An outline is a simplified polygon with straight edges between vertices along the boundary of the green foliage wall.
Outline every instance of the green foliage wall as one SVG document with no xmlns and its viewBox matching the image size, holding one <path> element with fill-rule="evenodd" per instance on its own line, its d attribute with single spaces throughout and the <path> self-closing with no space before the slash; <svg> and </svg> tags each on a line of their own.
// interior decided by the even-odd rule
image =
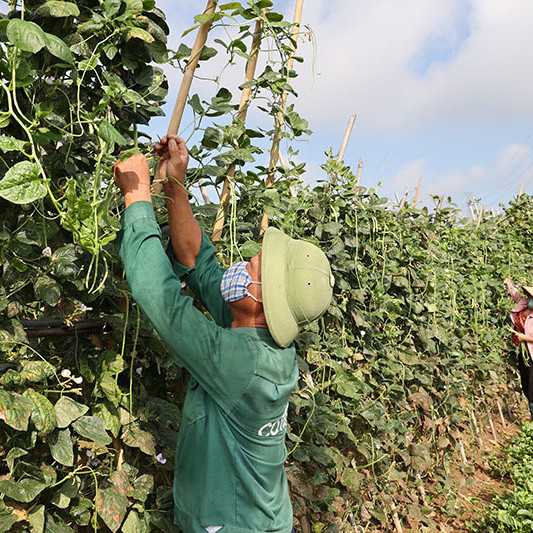
<svg viewBox="0 0 533 533">
<path fill-rule="evenodd" d="M 166 49 L 166 20 L 151 0 L 12 1 L 0 19 L 0 492 L 0 531 L 176 531 L 172 523 L 172 461 L 186 378 L 132 302 L 113 245 L 121 208 L 110 174 L 119 149 L 149 149 L 137 129 L 159 113 L 168 82 L 158 64 L 170 60 L 183 67 L 189 51 L 184 45 L 175 53 Z M 527 282 L 532 199 L 525 197 L 501 216 L 483 219 L 478 228 L 449 206 L 439 210 L 395 209 L 373 191 L 355 187 L 352 172 L 329 157 L 323 166 L 330 180 L 310 189 L 299 185 L 304 164 L 292 161 L 297 152 L 296 140 L 309 133 L 307 123 L 291 105 L 284 112 L 283 144 L 290 157 L 287 166 L 279 167 L 275 188 L 265 188 L 266 149 L 274 134 L 274 127 L 246 127 L 235 120 L 237 105 L 231 92 L 218 85 L 211 100 L 193 94 L 189 101 L 199 141 L 190 145 L 192 160 L 187 184 L 220 186 L 228 165 L 235 163 L 234 198 L 220 248 L 222 261 L 257 253 L 261 214 L 265 209 L 274 224 L 290 234 L 319 244 L 329 254 L 337 281 L 333 306 L 316 327 L 302 335 L 298 345 L 302 379 L 291 401 L 288 468 L 297 521 L 305 517 L 316 531 L 340 531 L 355 522 L 368 526 L 389 519 L 391 502 L 414 523 L 431 526 L 430 509 L 418 504 L 418 485 L 450 490 L 447 465 L 457 451 L 458 439 L 469 435 L 468 410 L 481 386 L 489 398 L 498 396 L 508 382 L 505 277 Z M 203 51 L 202 62 L 223 52 L 230 62 L 249 55 L 249 43 L 257 19 L 277 54 L 248 85 L 266 118 L 273 123 L 294 73 L 283 68 L 291 49 L 291 24 L 275 11 L 263 12 L 272 2 L 226 3 L 214 17 L 214 25 L 236 20 L 234 35 Z M 77 336 L 37 336 L 28 319 L 44 324 L 84 327 Z M 195 206 L 199 223 L 210 234 L 217 205 Z M 107 322 L 106 333 L 90 334 L 94 318 Z M 162 198 L 155 203 L 162 224 L 166 223 Z"/>
</svg>

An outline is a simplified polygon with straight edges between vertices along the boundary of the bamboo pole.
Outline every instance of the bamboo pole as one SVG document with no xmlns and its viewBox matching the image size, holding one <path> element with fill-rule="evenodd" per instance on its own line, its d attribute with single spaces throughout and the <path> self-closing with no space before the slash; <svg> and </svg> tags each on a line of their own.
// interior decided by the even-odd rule
<svg viewBox="0 0 533 533">
<path fill-rule="evenodd" d="M 216 242 L 220 240 L 225 220 L 225 215 L 227 207 L 229 203 L 231 192 L 231 184 L 234 178 L 236 168 L 236 164 L 232 163 L 228 168 L 225 179 L 212 235 L 212 241 Z M 262 24 L 261 20 L 257 20 L 255 26 L 250 55 L 250 59 L 247 61 L 245 73 L 245 83 L 254 80 L 262 36 Z M 244 125 L 245 123 L 250 102 L 251 86 L 243 89 L 236 119 Z"/>
<path fill-rule="evenodd" d="M 341 145 L 337 158 L 337 162 L 343 161 L 347 146 L 352 133 L 355 122 L 357 118 L 357 113 L 350 116 Z"/>
<path fill-rule="evenodd" d="M 182 81 L 171 118 L 167 132 L 168 135 L 176 135 L 179 129 L 183 113 L 194 75 L 203 47 L 204 47 L 211 24 L 211 20 L 201 25 L 196 38 Z M 217 0 L 208 0 L 204 14 L 213 14 L 217 5 Z"/>
<path fill-rule="evenodd" d="M 459 447 L 462 460 L 465 465 L 469 464 L 468 463 L 467 458 L 464 447 L 463 441 L 460 438 L 459 443 Z"/>
<path fill-rule="evenodd" d="M 420 176 L 417 187 L 414 200 L 414 204 L 412 205 L 416 206 L 417 204 L 419 194 L 422 178 L 422 176 Z"/>
<path fill-rule="evenodd" d="M 478 214 L 477 222 L 476 224 L 476 228 L 479 227 L 480 224 L 482 220 L 484 210 L 484 206 L 485 205 L 481 204 Z"/>
<path fill-rule="evenodd" d="M 274 136 L 271 151 L 267 181 L 266 186 L 270 188 L 273 184 L 275 173 L 275 169 L 277 165 L 279 156 L 279 146 L 281 139 L 281 135 L 284 122 L 284 113 L 286 106 L 288 96 L 288 92 L 284 91 L 282 98 L 281 107 L 276 116 Z M 292 36 L 292 50 L 286 64 L 287 72 L 287 83 L 290 83 L 289 73 L 293 66 L 294 62 L 294 56 L 297 45 L 297 40 L 300 28 L 303 6 L 303 0 L 296 0 L 293 23 Z M 261 227 L 260 234 L 264 233 L 268 226 L 268 215 L 264 211 L 261 222 Z"/>
<path fill-rule="evenodd" d="M 390 506 L 391 508 L 393 520 L 395 527 L 397 533 L 403 533 L 403 530 L 399 516 L 397 512 L 395 503 L 392 500 Z"/>
<path fill-rule="evenodd" d="M 407 198 L 408 194 L 408 190 L 406 187 L 406 189 L 403 196 L 399 206 L 399 210 L 401 210 L 403 207 Z"/>
<path fill-rule="evenodd" d="M 523 182 L 520 187 L 519 194 L 518 193 L 518 198 L 520 198 L 522 194 L 524 185 Z"/>
<path fill-rule="evenodd" d="M 363 160 L 360 158 L 358 163 L 358 167 L 356 181 L 356 186 L 360 186 L 363 168 Z"/>
<path fill-rule="evenodd" d="M 444 195 L 441 195 L 439 201 L 437 208 L 437 212 L 438 211 L 442 208 L 444 197 Z"/>
<path fill-rule="evenodd" d="M 477 420 L 473 408 L 471 411 L 471 415 L 476 435 L 480 446 L 483 446 L 483 441 L 481 436 L 481 432 L 477 422 Z"/>
</svg>

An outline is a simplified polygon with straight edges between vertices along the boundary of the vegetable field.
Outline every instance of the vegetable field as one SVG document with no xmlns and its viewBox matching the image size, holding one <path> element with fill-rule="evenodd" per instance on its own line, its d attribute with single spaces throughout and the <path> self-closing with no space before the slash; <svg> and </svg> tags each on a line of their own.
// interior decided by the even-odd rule
<svg viewBox="0 0 533 533">
<path fill-rule="evenodd" d="M 456 496 L 452 468 L 471 476 L 472 466 L 464 463 L 463 452 L 476 445 L 477 429 L 502 413 L 509 418 L 519 383 L 512 366 L 507 310 L 510 304 L 502 280 L 531 284 L 527 270 L 532 261 L 533 198 L 523 194 L 497 215 L 468 219 L 450 202 L 435 201 L 435 207 L 396 206 L 373 189 L 358 185 L 356 175 L 329 151 L 324 156 L 323 175 L 301 180 L 306 166 L 298 160 L 298 141 L 311 134 L 307 121 L 299 115 L 291 80 L 297 76 L 293 63 L 299 64 L 294 25 L 274 10 L 271 0 L 219 4 L 215 13 L 198 15 L 196 25 L 211 23 L 215 36 L 199 55 L 200 69 L 213 60 L 242 72 L 260 48 L 269 57 L 241 87 L 245 100 L 213 80 L 209 99 L 192 91 L 187 102 L 193 122 L 185 129 L 192 158 L 186 181 L 192 195 L 205 188 L 216 201 L 196 201 L 195 213 L 208 236 L 227 214 L 216 241 L 223 263 L 257 254 L 262 220 L 320 246 L 329 257 L 336 280 L 333 305 L 316 326 L 297 339 L 301 379 L 290 403 L 287 465 L 296 524 L 303 532 L 391 531 L 438 531 L 438 517 L 460 515 L 462 502 Z M 3 0 L 0 27 L 0 531 L 61 533 L 75 531 L 172 532 L 173 455 L 187 379 L 184 369 L 168 353 L 132 300 L 113 244 L 123 208 L 111 176 L 119 152 L 151 151 L 146 126 L 160 111 L 169 89 L 164 67 L 186 68 L 192 50 L 183 43 L 176 52 L 166 47 L 169 28 L 154 0 Z M 154 203 L 164 234 L 167 222 L 162 195 Z M 268 162 L 281 146 L 288 160 Z M 244 122 L 247 109 L 254 109 L 254 124 Z"/>
</svg>

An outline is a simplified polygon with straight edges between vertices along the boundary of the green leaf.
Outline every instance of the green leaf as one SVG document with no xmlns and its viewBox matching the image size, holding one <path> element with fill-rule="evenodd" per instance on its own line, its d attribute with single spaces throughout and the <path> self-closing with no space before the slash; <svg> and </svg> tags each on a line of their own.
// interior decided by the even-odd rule
<svg viewBox="0 0 533 533">
<path fill-rule="evenodd" d="M 119 493 L 119 491 L 113 486 L 100 490 L 96 500 L 98 513 L 108 527 L 112 532 L 116 532 L 119 528 L 125 516 L 129 502 L 127 498 Z"/>
<path fill-rule="evenodd" d="M 127 446 L 139 448 L 143 452 L 148 455 L 154 456 L 156 455 L 155 442 L 153 435 L 135 426 L 130 425 L 124 428 L 122 435 L 122 440 Z"/>
<path fill-rule="evenodd" d="M 26 204 L 42 198 L 46 196 L 47 192 L 46 184 L 40 176 L 41 172 L 39 165 L 28 161 L 23 161 L 16 164 L 8 170 L 0 182 L 0 196 L 13 203 L 18 204 Z"/>
<path fill-rule="evenodd" d="M 97 416 L 83 416 L 74 422 L 72 426 L 79 435 L 92 441 L 99 445 L 104 446 L 111 443 L 112 439 L 108 433 L 106 432 L 104 424 L 101 418 Z"/>
<path fill-rule="evenodd" d="M 36 13 L 40 16 L 46 16 L 58 18 L 71 16 L 76 17 L 80 16 L 80 11 L 78 7 L 75 3 L 58 0 L 47 0 L 43 5 L 36 9 Z"/>
<path fill-rule="evenodd" d="M 31 419 L 36 428 L 42 436 L 49 433 L 57 427 L 56 415 L 53 404 L 46 397 L 32 389 L 28 389 L 22 394 L 27 398 L 31 400 L 33 404 Z"/>
<path fill-rule="evenodd" d="M 57 422 L 57 426 L 60 428 L 65 428 L 73 422 L 83 416 L 90 409 L 87 406 L 79 403 L 66 396 L 63 396 L 56 402 L 55 407 Z"/>
<path fill-rule="evenodd" d="M 0 138 L 0 149 L 4 152 L 12 151 L 16 151 L 23 152 L 25 144 L 29 144 L 27 142 L 3 135 Z"/>
<path fill-rule="evenodd" d="M 80 480 L 77 476 L 73 478 L 69 478 L 61 484 L 52 497 L 51 502 L 59 508 L 64 509 L 68 507 L 72 499 L 79 497 Z"/>
<path fill-rule="evenodd" d="M 123 0 L 126 5 L 126 13 L 129 14 L 141 14 L 143 10 L 143 4 L 142 0 Z"/>
<path fill-rule="evenodd" d="M 31 533 L 44 533 L 45 519 L 45 505 L 40 505 L 32 509 L 29 513 L 29 521 L 31 529 Z"/>
<path fill-rule="evenodd" d="M 130 496 L 143 503 L 145 502 L 148 497 L 154 490 L 154 480 L 153 476 L 148 474 L 144 474 L 135 480 L 133 484 L 133 490 Z"/>
<path fill-rule="evenodd" d="M 74 462 L 74 455 L 73 444 L 71 438 L 71 434 L 69 429 L 65 429 L 63 430 L 58 430 L 52 434 L 48 435 L 47 439 L 52 457 L 59 463 L 65 466 L 73 466 Z"/>
<path fill-rule="evenodd" d="M 98 135 L 105 141 L 111 143 L 117 143 L 120 145 L 125 145 L 127 142 L 125 138 L 120 134 L 116 128 L 106 121 L 101 121 L 98 126 Z"/>
<path fill-rule="evenodd" d="M 16 459 L 25 455 L 27 455 L 27 451 L 17 447 L 15 447 L 10 449 L 5 458 L 5 460 L 8 465 L 10 471 L 13 471 L 15 462 Z"/>
<path fill-rule="evenodd" d="M 242 7 L 240 2 L 228 2 L 230 3 L 223 4 L 219 6 L 219 9 L 222 10 L 231 10 L 238 9 Z"/>
<path fill-rule="evenodd" d="M 38 299 L 42 300 L 51 306 L 56 306 L 61 296 L 61 287 L 59 283 L 52 278 L 45 276 L 40 276 L 34 284 L 35 295 Z"/>
<path fill-rule="evenodd" d="M 147 31 L 141 28 L 136 27 L 130 28 L 126 34 L 126 42 L 133 38 L 137 38 L 142 40 L 148 43 L 153 43 L 155 40 L 153 36 Z"/>
<path fill-rule="evenodd" d="M 114 16 L 120 10 L 121 4 L 121 0 L 105 0 L 103 4 L 103 10 L 105 15 L 110 18 Z"/>
<path fill-rule="evenodd" d="M 244 258 L 249 258 L 253 257 L 258 254 L 261 250 L 261 245 L 254 241 L 246 241 L 240 248 L 241 253 Z"/>
<path fill-rule="evenodd" d="M 89 499 L 80 497 L 77 504 L 72 505 L 69 509 L 70 515 L 79 526 L 85 526 L 89 524 L 91 516 L 91 511 L 93 507 L 93 502 Z"/>
<path fill-rule="evenodd" d="M 23 360 L 19 362 L 21 366 L 20 375 L 25 380 L 34 383 L 38 383 L 43 381 L 46 379 L 55 375 L 55 367 L 46 361 L 41 361 Z"/>
<path fill-rule="evenodd" d="M 2 505 L 0 508 L 0 533 L 9 532 L 14 524 L 19 521 L 19 518 L 12 508 L 8 506 Z"/>
<path fill-rule="evenodd" d="M 46 39 L 45 32 L 35 23 L 19 19 L 11 19 L 6 29 L 7 36 L 10 42 L 22 50 L 33 53 L 35 53 L 42 49 L 46 44 Z"/>
<path fill-rule="evenodd" d="M 46 488 L 46 485 L 34 479 L 28 478 L 24 478 L 24 479 L 17 481 L 11 479 L 7 480 L 0 480 L 0 493 L 2 493 L 9 498 L 22 503 L 29 503 Z"/>
<path fill-rule="evenodd" d="M 19 394 L 2 390 L 0 390 L 0 420 L 4 420 L 6 424 L 20 431 L 26 431 L 28 427 L 28 423 L 32 413 L 33 405 L 30 400 Z"/>
<path fill-rule="evenodd" d="M 71 65 L 74 61 L 72 53 L 69 48 L 62 39 L 54 35 L 46 33 L 46 47 L 51 54 L 65 61 Z"/>
<path fill-rule="evenodd" d="M 143 0 L 143 10 L 146 11 L 150 11 L 155 8 L 156 2 L 155 0 Z"/>
</svg>

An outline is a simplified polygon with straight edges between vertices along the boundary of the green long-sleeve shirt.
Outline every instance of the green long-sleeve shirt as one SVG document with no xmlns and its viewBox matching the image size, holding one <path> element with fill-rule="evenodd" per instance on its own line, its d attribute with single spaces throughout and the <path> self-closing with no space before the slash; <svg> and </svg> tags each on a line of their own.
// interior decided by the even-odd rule
<svg viewBox="0 0 533 533">
<path fill-rule="evenodd" d="M 214 248 L 204 236 L 194 269 L 187 268 L 168 258 L 162 246 L 160 230 L 150 202 L 136 202 L 125 211 L 117 244 L 134 298 L 168 347 L 191 374 L 176 449 L 174 492 L 176 522 L 185 533 L 206 533 L 202 526 L 223 526 L 221 533 L 290 533 L 292 526 L 292 513 L 284 465 L 286 457 L 285 438 L 288 401 L 297 380 L 298 371 L 294 347 L 284 349 L 277 346 L 266 329 L 246 328 L 230 328 L 232 318 L 229 308 L 221 296 L 219 286 L 223 272 L 214 256 Z M 186 275 L 187 282 L 195 294 L 207 307 L 215 321 L 210 320 L 194 306 L 191 298 L 181 294 L 180 276 Z"/>
</svg>

